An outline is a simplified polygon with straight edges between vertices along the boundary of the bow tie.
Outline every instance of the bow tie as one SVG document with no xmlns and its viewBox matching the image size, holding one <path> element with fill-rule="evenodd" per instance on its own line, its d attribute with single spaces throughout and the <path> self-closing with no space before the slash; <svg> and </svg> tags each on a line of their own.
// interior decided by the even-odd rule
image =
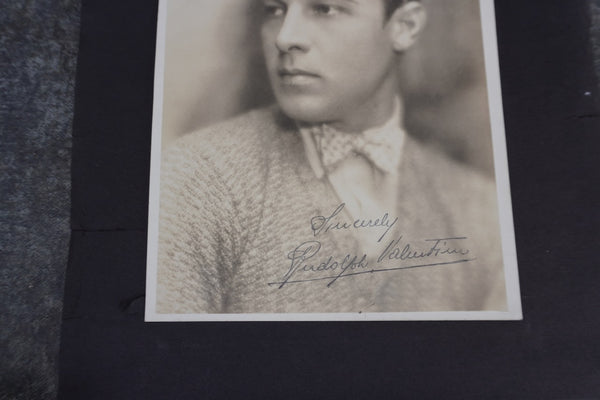
<svg viewBox="0 0 600 400">
<path fill-rule="evenodd" d="M 391 173 L 397 171 L 399 166 L 403 139 L 403 131 L 397 126 L 387 126 L 370 130 L 357 134 L 347 133 L 338 131 L 327 125 L 323 125 L 312 131 L 320 152 L 322 165 L 327 172 L 334 170 L 338 164 L 349 157 L 357 154 L 363 156 L 379 169 L 386 173 Z"/>
</svg>

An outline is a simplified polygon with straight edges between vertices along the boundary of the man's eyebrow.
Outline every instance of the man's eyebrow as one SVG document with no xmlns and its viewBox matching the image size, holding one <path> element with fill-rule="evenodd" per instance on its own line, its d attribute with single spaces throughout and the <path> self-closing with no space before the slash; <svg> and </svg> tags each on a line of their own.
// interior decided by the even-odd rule
<svg viewBox="0 0 600 400">
<path fill-rule="evenodd" d="M 356 0 L 337 0 L 338 2 L 349 3 L 355 4 L 359 4 L 360 3 Z"/>
</svg>

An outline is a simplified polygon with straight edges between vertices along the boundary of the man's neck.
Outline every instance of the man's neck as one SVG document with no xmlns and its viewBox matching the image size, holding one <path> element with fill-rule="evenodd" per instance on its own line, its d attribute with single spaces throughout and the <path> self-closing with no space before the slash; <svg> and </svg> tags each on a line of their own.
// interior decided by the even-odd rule
<svg viewBox="0 0 600 400">
<path fill-rule="evenodd" d="M 366 121 L 361 121 L 357 123 L 350 123 L 343 121 L 326 122 L 317 124 L 307 124 L 300 122 L 296 122 L 300 128 L 309 128 L 316 125 L 322 126 L 325 125 L 339 132 L 345 132 L 351 134 L 361 133 L 367 131 L 380 128 L 389 124 L 391 120 L 398 122 L 399 127 L 402 123 L 403 115 L 403 108 L 401 98 L 396 96 L 387 104 L 385 108 L 380 108 L 377 117 Z"/>
<path fill-rule="evenodd" d="M 327 122 L 325 123 L 334 129 L 342 132 L 355 133 L 361 132 L 384 125 L 392 116 L 396 109 L 396 103 L 398 100 L 398 95 L 394 90 L 380 94 L 379 98 L 371 99 L 367 103 L 358 105 L 352 112 L 348 114 L 348 117 L 341 120 Z"/>
</svg>

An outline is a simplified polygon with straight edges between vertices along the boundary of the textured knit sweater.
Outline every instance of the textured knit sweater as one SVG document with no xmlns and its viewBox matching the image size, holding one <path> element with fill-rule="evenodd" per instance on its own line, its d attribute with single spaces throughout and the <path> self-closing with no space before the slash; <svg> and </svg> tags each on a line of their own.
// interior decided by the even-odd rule
<svg viewBox="0 0 600 400">
<path fill-rule="evenodd" d="M 442 311 L 505 310 L 506 306 L 495 189 L 493 182 L 409 137 L 406 141 L 399 173 L 400 179 L 397 208 L 389 211 L 388 223 L 397 216 L 397 222 L 385 235 L 377 254 L 366 254 L 358 245 L 356 230 L 372 230 L 374 242 L 385 232 L 386 227 L 356 228 L 351 217 L 342 212 L 329 221 L 348 229 L 315 229 L 340 206 L 340 202 L 326 179 L 318 179 L 307 162 L 301 138 L 294 124 L 274 107 L 250 112 L 226 122 L 183 136 L 163 157 L 161 174 L 157 306 L 157 313 L 271 313 Z"/>
</svg>

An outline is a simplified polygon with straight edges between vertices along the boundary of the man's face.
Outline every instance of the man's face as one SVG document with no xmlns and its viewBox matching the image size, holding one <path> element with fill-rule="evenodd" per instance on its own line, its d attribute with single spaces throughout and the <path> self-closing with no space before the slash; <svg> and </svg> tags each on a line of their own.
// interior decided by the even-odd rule
<svg viewBox="0 0 600 400">
<path fill-rule="evenodd" d="M 383 0 L 263 0 L 265 13 L 262 31 L 263 48 L 273 91 L 280 106 L 289 117 L 304 122 L 326 122 L 349 126 L 364 123 L 382 108 L 391 106 L 396 87 L 395 72 L 395 53 L 388 27 L 386 23 Z"/>
</svg>

